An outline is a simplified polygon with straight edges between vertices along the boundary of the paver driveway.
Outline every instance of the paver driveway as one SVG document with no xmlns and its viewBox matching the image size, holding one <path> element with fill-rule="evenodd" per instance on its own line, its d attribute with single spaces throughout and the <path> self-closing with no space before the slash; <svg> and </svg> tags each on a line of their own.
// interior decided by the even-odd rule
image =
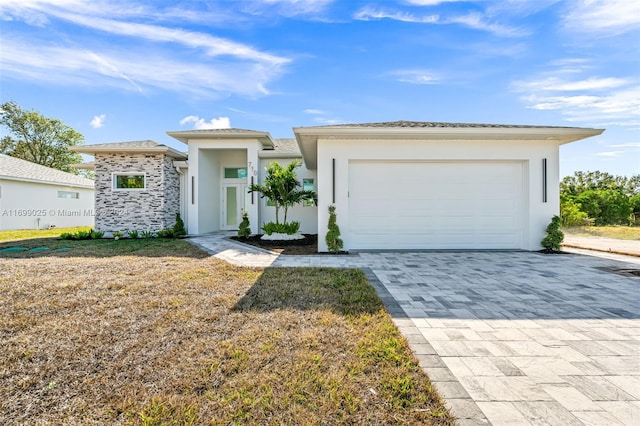
<svg viewBox="0 0 640 426">
<path fill-rule="evenodd" d="M 524 252 L 433 252 L 411 253 L 364 253 L 346 256 L 274 256 L 213 240 L 208 245 L 212 252 L 231 261 L 269 263 L 273 266 L 343 266 L 364 268 L 429 376 L 462 424 L 527 425 L 640 424 L 640 278 L 600 269 L 640 269 L 640 265 L 581 255 L 546 255 Z M 195 241 L 207 247 L 206 236 Z"/>
</svg>

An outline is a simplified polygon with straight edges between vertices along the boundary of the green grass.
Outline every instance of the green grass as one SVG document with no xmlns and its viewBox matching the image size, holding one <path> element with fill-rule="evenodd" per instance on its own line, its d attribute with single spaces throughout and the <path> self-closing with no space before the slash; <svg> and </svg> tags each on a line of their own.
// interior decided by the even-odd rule
<svg viewBox="0 0 640 426">
<path fill-rule="evenodd" d="M 572 235 L 593 236 L 602 237 L 625 240 L 640 240 L 640 226 L 631 227 L 633 226 L 585 226 L 583 227 L 566 228 L 562 230 L 568 235 Z"/>
<path fill-rule="evenodd" d="M 73 228 L 57 228 L 37 230 L 14 230 L 0 231 L 0 242 L 21 240 L 38 238 L 55 237 L 59 237 L 59 235 L 66 232 L 70 233 L 74 233 L 78 231 L 87 231 L 91 229 L 91 227 L 77 227 Z"/>
<path fill-rule="evenodd" d="M 454 421 L 362 271 L 324 268 L 240 268 L 215 259 L 183 240 L 136 240 L 60 241 L 50 237 L 4 243 L 0 246 L 50 246 L 47 252 L 0 253 L 0 329 L 0 424 L 134 424 L 149 425 L 180 424 L 318 425 L 327 424 L 452 425 Z M 52 251 L 57 246 L 71 249 L 63 252 Z"/>
</svg>

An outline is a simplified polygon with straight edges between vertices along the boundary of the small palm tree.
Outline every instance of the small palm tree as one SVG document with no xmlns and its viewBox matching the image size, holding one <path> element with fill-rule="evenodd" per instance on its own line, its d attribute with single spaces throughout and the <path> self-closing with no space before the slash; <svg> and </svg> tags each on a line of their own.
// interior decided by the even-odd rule
<svg viewBox="0 0 640 426">
<path fill-rule="evenodd" d="M 287 224 L 287 218 L 288 208 L 307 200 L 314 200 L 317 198 L 315 191 L 299 189 L 303 187 L 297 179 L 296 173 L 295 169 L 301 166 L 300 160 L 295 160 L 284 167 L 277 162 L 273 162 L 268 166 L 264 184 L 252 184 L 249 188 L 249 192 L 257 192 L 261 194 L 261 198 L 267 198 L 275 204 L 276 224 L 279 224 L 279 212 L 282 207 L 284 214 L 283 224 Z"/>
</svg>

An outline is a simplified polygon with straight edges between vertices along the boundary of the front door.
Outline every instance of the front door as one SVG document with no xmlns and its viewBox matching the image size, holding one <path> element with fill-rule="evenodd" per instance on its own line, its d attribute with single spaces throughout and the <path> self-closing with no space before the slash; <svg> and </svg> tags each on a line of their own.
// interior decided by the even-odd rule
<svg viewBox="0 0 640 426">
<path fill-rule="evenodd" d="M 222 220 L 221 229 L 228 230 L 237 230 L 242 219 L 242 215 L 246 207 L 248 195 L 247 191 L 248 189 L 247 185 L 238 183 L 231 184 L 225 183 L 222 188 Z"/>
</svg>

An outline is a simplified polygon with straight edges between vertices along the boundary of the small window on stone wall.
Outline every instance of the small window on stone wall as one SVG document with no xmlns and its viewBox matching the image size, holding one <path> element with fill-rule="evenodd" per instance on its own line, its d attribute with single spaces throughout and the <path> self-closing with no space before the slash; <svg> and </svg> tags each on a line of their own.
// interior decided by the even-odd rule
<svg viewBox="0 0 640 426">
<path fill-rule="evenodd" d="M 79 192 L 67 191 L 58 191 L 58 198 L 62 198 L 77 199 L 79 198 Z"/>
<path fill-rule="evenodd" d="M 113 188 L 116 190 L 137 190 L 146 188 L 145 183 L 145 174 L 121 173 L 123 174 L 113 174 Z"/>
</svg>

